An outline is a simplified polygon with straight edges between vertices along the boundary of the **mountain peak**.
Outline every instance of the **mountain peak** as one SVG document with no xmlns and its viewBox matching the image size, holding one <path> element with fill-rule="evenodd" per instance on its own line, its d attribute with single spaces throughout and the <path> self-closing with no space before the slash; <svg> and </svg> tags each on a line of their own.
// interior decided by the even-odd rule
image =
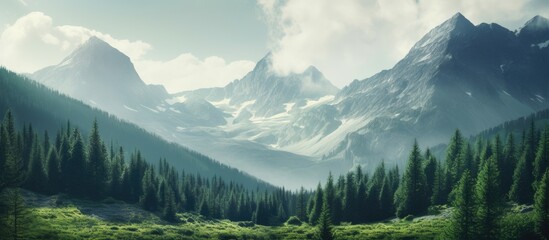
<svg viewBox="0 0 549 240">
<path fill-rule="evenodd" d="M 518 31 L 517 35 L 522 42 L 529 44 L 536 44 L 544 42 L 549 40 L 549 19 L 538 15 L 527 21 Z"/>
<path fill-rule="evenodd" d="M 539 15 L 537 15 L 531 19 L 527 21 L 521 29 L 521 30 L 525 29 L 534 30 L 538 30 L 542 29 L 544 30 L 549 29 L 549 19 Z"/>
<path fill-rule="evenodd" d="M 470 21 L 459 12 L 458 12 L 439 26 L 440 27 L 452 27 L 453 32 L 454 31 L 458 31 L 467 30 L 472 28 L 475 26 Z"/>
<path fill-rule="evenodd" d="M 452 37 L 466 34 L 471 31 L 475 29 L 475 26 L 466 18 L 462 14 L 458 12 L 448 19 L 427 33 L 420 41 L 415 44 L 411 51 L 425 48 L 429 48 L 431 53 L 434 49 L 438 49 L 438 46 L 441 46 L 448 42 Z"/>
</svg>

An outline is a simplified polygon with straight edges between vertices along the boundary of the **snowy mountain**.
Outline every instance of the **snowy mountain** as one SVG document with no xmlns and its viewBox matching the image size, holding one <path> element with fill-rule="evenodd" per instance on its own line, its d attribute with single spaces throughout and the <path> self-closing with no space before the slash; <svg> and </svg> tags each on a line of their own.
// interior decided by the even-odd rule
<svg viewBox="0 0 549 240">
<path fill-rule="evenodd" d="M 538 16 L 529 21 L 516 34 L 499 25 L 483 23 L 475 26 L 462 15 L 458 13 L 425 35 L 410 51 L 406 56 L 393 67 L 361 81 L 354 81 L 339 92 L 333 102 L 311 110 L 293 120 L 288 126 L 283 140 L 287 144 L 281 148 L 307 155 L 323 156 L 330 158 L 351 160 L 361 164 L 376 163 L 382 159 L 402 164 L 415 137 L 422 145 L 432 146 L 445 141 L 457 127 L 467 134 L 472 134 L 505 121 L 548 107 L 549 87 L 549 52 L 543 44 L 549 39 L 548 20 Z M 338 126 L 304 134 L 297 126 L 299 122 L 314 122 L 326 126 Z"/>
<path fill-rule="evenodd" d="M 549 20 L 537 15 L 517 31 L 511 31 L 497 24 L 474 24 L 458 13 L 432 30 L 416 43 L 406 56 L 393 67 L 363 80 L 356 80 L 339 91 L 313 65 L 303 72 L 281 76 L 271 71 L 270 54 L 260 60 L 250 73 L 224 87 L 201 89 L 168 95 L 162 87 L 146 85 L 142 82 L 128 58 L 99 39 L 91 39 L 58 65 L 41 70 L 33 75 L 38 81 L 130 121 L 170 141 L 181 144 L 274 184 L 292 187 L 312 187 L 330 171 L 335 175 L 345 172 L 355 165 L 374 166 L 383 159 L 389 164 L 403 164 L 415 137 L 422 146 L 434 146 L 446 140 L 457 127 L 467 136 L 509 120 L 549 107 L 549 33 Z"/>
<path fill-rule="evenodd" d="M 246 137 L 237 138 L 235 133 L 227 130 L 240 120 L 244 123 L 238 127 L 239 132 L 245 124 L 247 129 L 259 132 L 255 125 L 249 123 L 258 119 L 267 119 L 270 124 L 281 124 L 274 119 L 286 113 L 286 106 L 321 97 L 327 94 L 335 94 L 338 90 L 314 67 L 307 69 L 304 73 L 287 76 L 278 76 L 270 71 L 269 57 L 262 59 L 251 73 L 242 79 L 235 81 L 224 88 L 206 89 L 174 95 L 168 95 L 162 86 L 146 85 L 140 78 L 128 57 L 99 38 L 92 37 L 59 64 L 38 71 L 30 77 L 47 86 L 133 123 L 169 141 L 183 145 L 276 185 L 283 185 L 296 188 L 301 186 L 312 187 L 332 169 L 345 172 L 345 167 L 331 163 L 318 163 L 311 157 L 278 150 Z M 234 116 L 236 110 L 243 114 Z M 247 119 L 245 112 L 251 113 Z"/>
<path fill-rule="evenodd" d="M 57 65 L 45 68 L 34 73 L 31 77 L 54 89 L 102 109 L 116 111 L 121 109 L 124 105 L 116 104 L 122 102 L 131 106 L 137 106 L 142 104 L 149 107 L 156 106 L 166 97 L 167 93 L 163 86 L 159 86 L 147 85 L 141 80 L 129 58 L 125 55 L 105 42 L 96 37 L 92 37 L 61 62 Z"/>
</svg>

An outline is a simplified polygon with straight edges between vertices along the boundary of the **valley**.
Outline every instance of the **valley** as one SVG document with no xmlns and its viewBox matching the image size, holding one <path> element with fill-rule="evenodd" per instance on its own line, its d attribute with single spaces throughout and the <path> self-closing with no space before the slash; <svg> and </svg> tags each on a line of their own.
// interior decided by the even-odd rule
<svg viewBox="0 0 549 240">
<path fill-rule="evenodd" d="M 143 54 L 153 47 L 142 41 L 120 41 L 107 34 L 71 26 L 57 26 L 54 34 L 39 36 L 49 45 L 63 44 L 63 60 L 28 72 L 14 71 L 0 61 L 0 129 L 0 239 L 442 239 L 549 239 L 549 101 L 549 19 L 537 14 L 513 29 L 496 23 L 474 23 L 460 12 L 455 12 L 416 40 L 392 67 L 342 84 L 330 68 L 324 73 L 310 62 L 289 59 L 285 37 L 302 34 L 300 27 L 285 29 L 293 21 L 281 21 L 282 33 L 269 32 L 270 37 L 284 36 L 279 44 L 267 50 L 251 69 L 248 62 L 211 57 L 202 60 L 183 53 L 168 64 L 185 63 L 157 76 L 172 77 L 184 71 L 201 82 L 212 76 L 198 71 L 244 72 L 240 77 L 207 87 L 175 89 L 173 85 L 150 80 L 152 64 L 167 64 Z M 0 37 L 0 47 L 10 50 L 5 36 L 18 36 L 6 30 Z M 54 42 L 61 34 L 67 38 L 82 37 L 77 41 Z M 326 30 L 347 29 L 337 24 L 326 24 Z M 303 55 L 305 60 L 311 50 L 303 46 Z M 267 3 L 259 1 L 257 5 L 268 11 Z M 283 2 L 280 6 L 291 7 L 293 3 Z M 478 14 L 471 14 L 471 19 L 479 20 Z M 32 12 L 29 17 L 45 17 Z"/>
</svg>

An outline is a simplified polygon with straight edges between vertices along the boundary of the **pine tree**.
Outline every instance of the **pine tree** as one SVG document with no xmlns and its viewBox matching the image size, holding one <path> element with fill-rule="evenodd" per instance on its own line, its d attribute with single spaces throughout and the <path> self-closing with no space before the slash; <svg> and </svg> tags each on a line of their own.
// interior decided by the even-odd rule
<svg viewBox="0 0 549 240">
<path fill-rule="evenodd" d="M 542 177 L 541 181 L 540 181 L 535 194 L 534 208 L 535 222 L 535 228 L 537 233 L 541 235 L 545 239 L 549 239 L 549 169 L 547 169 Z"/>
<path fill-rule="evenodd" d="M 437 161 L 434 156 L 433 157 L 430 153 L 429 155 L 426 155 L 426 162 L 425 162 L 423 171 L 426 178 L 426 195 L 429 200 L 432 198 L 435 182 L 436 173 L 437 169 Z"/>
<path fill-rule="evenodd" d="M 207 199 L 204 198 L 201 203 L 199 209 L 200 216 L 201 215 L 205 217 L 210 217 L 211 213 L 210 211 L 210 207 L 208 203 Z"/>
<path fill-rule="evenodd" d="M 88 192 L 89 196 L 95 199 L 99 199 L 105 196 L 107 192 L 107 186 L 109 179 L 109 170 L 107 164 L 107 155 L 106 148 L 101 139 L 99 133 L 98 125 L 97 120 L 94 120 L 90 137 L 89 139 L 88 152 L 89 159 L 88 164 L 89 187 Z"/>
<path fill-rule="evenodd" d="M 532 185 L 534 181 L 533 170 L 533 164 L 535 156 L 535 136 L 534 123 L 532 119 L 529 131 L 524 144 L 523 152 L 515 169 L 513 176 L 513 183 L 510 190 L 509 194 L 509 198 L 514 201 L 521 204 L 527 204 L 532 203 L 533 199 L 533 187 Z"/>
<path fill-rule="evenodd" d="M 383 219 L 391 216 L 394 215 L 393 196 L 388 178 L 388 176 L 386 176 L 382 184 L 380 192 L 378 202 L 379 200 L 379 214 L 378 219 Z"/>
<path fill-rule="evenodd" d="M 150 166 L 146 171 L 144 176 L 142 180 L 143 191 L 143 195 L 141 196 L 139 201 L 141 206 L 146 210 L 149 211 L 155 211 L 157 210 L 158 202 L 157 194 L 156 181 L 154 173 L 154 170 Z"/>
<path fill-rule="evenodd" d="M 498 233 L 499 222 L 502 213 L 501 208 L 502 206 L 501 195 L 499 187 L 499 171 L 497 167 L 496 159 L 492 155 L 486 162 L 479 173 L 475 189 L 475 200 L 478 207 L 476 213 L 475 220 L 478 231 L 478 235 L 476 239 L 497 239 Z"/>
<path fill-rule="evenodd" d="M 311 206 L 313 206 L 309 216 L 309 223 L 312 225 L 316 225 L 321 213 L 324 196 L 324 194 L 321 186 L 319 182 L 316 190 L 312 204 L 314 204 Z"/>
<path fill-rule="evenodd" d="M 441 205 L 445 203 L 446 201 L 446 189 L 445 191 L 446 176 L 444 168 L 440 162 L 438 162 L 436 167 L 436 171 L 434 179 L 432 194 L 430 201 L 431 205 Z"/>
<path fill-rule="evenodd" d="M 34 139 L 30 158 L 28 175 L 25 182 L 24 187 L 32 191 L 43 193 L 45 193 L 47 189 L 47 185 L 48 180 L 43 163 L 43 153 L 42 148 L 36 136 Z"/>
<path fill-rule="evenodd" d="M 411 215 L 421 214 L 427 210 L 428 203 L 426 197 L 426 189 L 425 176 L 423 172 L 421 155 L 417 141 L 415 141 L 408 161 L 408 165 L 403 177 L 402 182 L 397 191 L 395 199 L 396 203 L 397 216 L 400 218 Z"/>
<path fill-rule="evenodd" d="M 177 222 L 178 220 L 177 216 L 176 215 L 176 205 L 173 191 L 170 189 L 166 190 L 165 203 L 163 210 L 163 219 L 169 222 Z"/>
<path fill-rule="evenodd" d="M 86 167 L 86 155 L 83 142 L 80 134 L 78 130 L 79 129 L 75 129 L 72 136 L 70 151 L 70 157 L 68 160 L 66 168 L 64 174 L 66 175 L 66 179 L 68 188 L 68 192 L 77 196 L 86 196 L 86 190 L 81 186 L 85 186 L 87 174 Z"/>
<path fill-rule="evenodd" d="M 332 216 L 336 215 L 336 211 L 339 210 L 334 207 L 336 204 L 336 194 L 333 179 L 331 172 L 330 172 L 325 186 L 324 195 L 324 201 L 327 201 L 328 206 L 330 210 L 330 215 Z"/>
<path fill-rule="evenodd" d="M 546 126 L 543 131 L 541 135 L 539 143 L 537 149 L 533 170 L 534 181 L 537 182 L 541 180 L 545 171 L 549 166 L 549 126 Z"/>
<path fill-rule="evenodd" d="M 111 178 L 110 191 L 111 195 L 116 198 L 123 199 L 123 195 L 121 193 L 124 191 L 123 186 L 123 180 L 124 182 L 123 175 L 124 177 L 126 171 L 126 167 L 124 157 L 124 152 L 122 147 L 120 147 L 118 153 L 116 153 L 113 159 L 112 166 L 111 175 L 110 180 Z"/>
<path fill-rule="evenodd" d="M 6 212 L 6 216 L 4 217 L 6 232 L 0 230 L 0 234 L 6 234 L 5 237 L 9 237 L 14 240 L 21 239 L 25 239 L 25 233 L 28 232 L 29 224 L 29 212 L 28 208 L 26 208 L 24 200 L 18 188 L 10 188 L 4 190 L 0 198 L 1 203 L 5 204 Z"/>
<path fill-rule="evenodd" d="M 301 187 L 298 193 L 297 199 L 296 212 L 297 217 L 301 220 L 305 220 L 306 216 L 306 208 L 305 191 L 303 187 Z"/>
<path fill-rule="evenodd" d="M 451 224 L 449 228 L 448 237 L 454 239 L 475 239 L 475 221 L 474 223 L 475 215 L 475 190 L 474 181 L 469 170 L 466 169 L 455 190 L 455 199 L 452 204 L 454 208 L 452 215 Z"/>
<path fill-rule="evenodd" d="M 456 129 L 453 136 L 452 136 L 447 149 L 446 156 L 446 167 L 447 167 L 446 171 L 448 174 L 448 187 L 452 187 L 456 184 L 460 177 L 460 170 L 462 167 L 462 163 L 460 163 L 459 155 L 463 150 L 464 140 L 461 133 L 459 129 Z"/>
<path fill-rule="evenodd" d="M 5 115 L 3 124 L 4 128 L 4 136 L 2 142 L 6 144 L 5 154 L 4 159 L 3 174 L 0 178 L 3 178 L 0 182 L 0 189 L 8 187 L 18 187 L 25 181 L 27 166 L 24 162 L 22 158 L 20 153 L 22 142 L 21 137 L 18 136 L 15 130 L 14 120 L 10 110 Z"/>
<path fill-rule="evenodd" d="M 46 157 L 47 161 L 48 189 L 48 190 L 50 194 L 54 194 L 58 193 L 61 189 L 62 182 L 60 168 L 59 157 L 55 148 L 55 146 L 51 145 Z"/>
<path fill-rule="evenodd" d="M 343 203 L 343 216 L 345 221 L 356 221 L 357 209 L 358 209 L 356 195 L 357 189 L 355 185 L 354 173 L 351 172 L 347 173 L 346 178 L 344 190 Z M 359 200 L 363 201 L 366 199 L 361 199 Z M 365 191 L 365 187 L 363 190 Z"/>
<path fill-rule="evenodd" d="M 329 201 L 324 201 L 323 206 L 322 204 L 322 209 L 318 222 L 318 228 L 317 239 L 322 240 L 330 240 L 335 239 L 334 234 L 332 228 L 330 213 L 331 212 L 327 203 Z"/>
<path fill-rule="evenodd" d="M 515 168 L 517 160 L 516 151 L 513 133 L 509 133 L 507 137 L 506 143 L 503 150 L 503 166 L 501 170 L 501 186 L 502 192 L 507 193 L 510 191 L 511 185 L 513 181 L 513 172 Z"/>
</svg>

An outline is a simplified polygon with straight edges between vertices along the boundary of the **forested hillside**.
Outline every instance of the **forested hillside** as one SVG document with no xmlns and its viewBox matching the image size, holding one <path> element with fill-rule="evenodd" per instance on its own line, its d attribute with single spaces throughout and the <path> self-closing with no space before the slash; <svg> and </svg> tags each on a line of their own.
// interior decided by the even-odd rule
<svg viewBox="0 0 549 240">
<path fill-rule="evenodd" d="M 169 143 L 157 136 L 153 135 L 134 125 L 120 120 L 114 116 L 90 107 L 81 102 L 60 94 L 24 77 L 0 67 L 0 88 L 2 92 L 0 96 L 0 113 L 5 113 L 9 108 L 17 121 L 16 125 L 30 123 L 36 131 L 41 133 L 46 130 L 53 133 L 67 126 L 67 121 L 70 121 L 70 126 L 79 128 L 84 136 L 89 134 L 91 129 L 91 122 L 95 119 L 100 123 L 103 130 L 103 137 L 107 144 L 123 145 L 128 151 L 141 150 L 143 157 L 152 163 L 157 163 L 159 159 L 164 158 L 178 170 L 184 170 L 189 173 L 198 173 L 207 177 L 217 176 L 228 181 L 233 181 L 243 184 L 246 188 L 269 187 L 267 184 L 235 169 L 227 167 L 205 156 L 175 144 Z"/>
</svg>

